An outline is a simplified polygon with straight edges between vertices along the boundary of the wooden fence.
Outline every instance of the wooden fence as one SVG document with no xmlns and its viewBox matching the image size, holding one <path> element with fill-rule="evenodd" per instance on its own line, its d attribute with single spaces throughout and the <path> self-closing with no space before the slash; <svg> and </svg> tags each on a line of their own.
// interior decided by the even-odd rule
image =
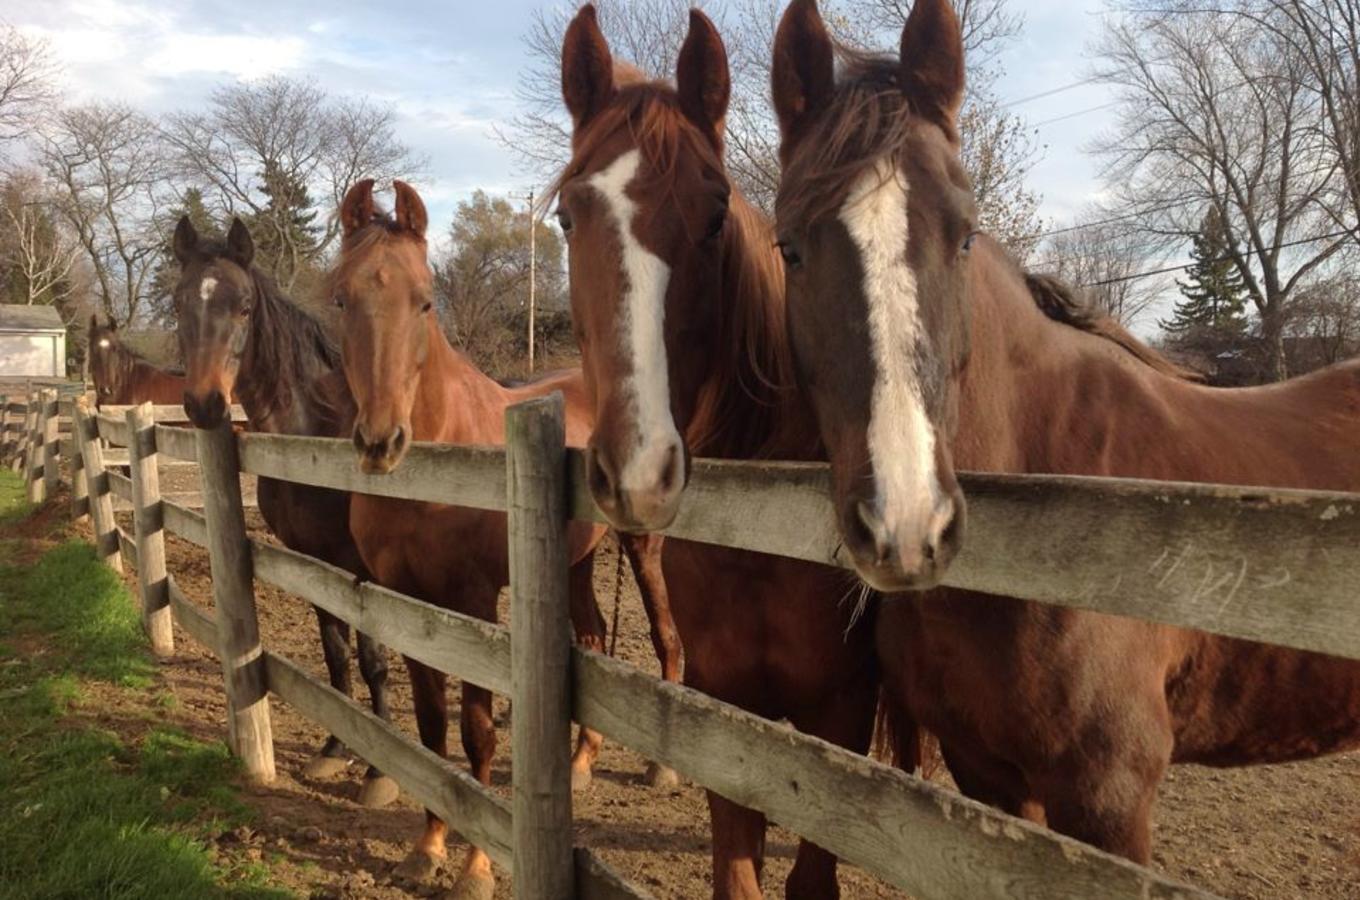
<svg viewBox="0 0 1360 900">
<path fill-rule="evenodd" d="M 253 777 L 266 781 L 274 776 L 268 698 L 276 697 L 329 730 L 510 871 L 517 898 L 644 896 L 612 873 L 589 849 L 572 847 L 567 735 L 572 718 L 791 829 L 919 898 L 1048 897 L 1199 898 L 1211 895 L 788 728 L 567 643 L 565 528 L 570 518 L 602 521 L 588 494 L 581 454 L 564 449 L 560 402 L 554 398 L 516 406 L 507 417 L 507 450 L 416 444 L 398 471 L 381 477 L 358 472 L 349 441 L 195 430 L 158 424 L 150 406 L 96 415 L 74 405 L 75 478 L 83 479 L 98 553 L 111 566 L 126 558 L 138 567 L 144 618 L 156 653 L 172 652 L 171 619 L 221 658 L 228 700 L 230 744 Z M 1360 658 L 1360 609 L 1354 601 L 1353 574 L 1360 569 L 1360 495 L 1058 477 L 964 476 L 970 507 L 970 537 L 948 580 L 959 586 Z M 512 612 L 510 629 L 450 612 L 370 583 L 318 560 L 253 539 L 245 531 L 239 486 L 241 472 L 377 495 L 509 511 Z M 512 803 L 259 643 L 252 582 L 256 578 L 304 598 L 405 655 L 513 698 Z M 839 565 L 825 465 L 699 462 L 670 536 Z M 211 614 L 188 602 L 165 567 L 162 535 L 167 530 L 210 551 L 215 611 Z M 154 472 L 160 456 L 197 462 L 203 471 L 203 514 L 160 496 Z M 47 434 L 41 421 L 55 409 L 36 400 L 23 408 L 26 433 Z M 123 532 L 112 518 L 112 495 L 134 504 L 134 535 Z M 110 470 L 100 441 L 128 449 L 130 478 Z"/>
</svg>

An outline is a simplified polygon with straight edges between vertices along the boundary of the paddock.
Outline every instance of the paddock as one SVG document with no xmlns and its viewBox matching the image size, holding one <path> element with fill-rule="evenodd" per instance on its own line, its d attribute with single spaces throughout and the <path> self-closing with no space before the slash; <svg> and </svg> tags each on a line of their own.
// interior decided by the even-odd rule
<svg viewBox="0 0 1360 900">
<path fill-rule="evenodd" d="M 952 792 L 646 675 L 619 661 L 565 647 L 565 567 L 541 565 L 570 518 L 599 519 L 585 486 L 580 455 L 562 450 L 552 403 L 517 408 L 506 451 L 417 445 L 400 471 L 383 477 L 359 474 L 346 441 L 187 430 L 158 422 L 152 407 L 90 413 L 49 393 L 6 405 L 5 448 L 22 449 L 30 484 L 70 477 L 76 515 L 90 515 L 98 551 L 110 566 L 136 565 L 148 634 L 158 654 L 174 652 L 172 623 L 223 658 L 231 745 L 253 778 L 264 784 L 276 777 L 270 698 L 343 738 L 510 872 L 514 896 L 648 896 L 616 874 L 592 846 L 575 846 L 564 747 L 572 718 L 603 731 L 608 740 L 671 765 L 687 778 L 767 813 L 774 820 L 916 898 L 1005 896 L 1198 897 L 1215 896 L 963 799 Z M 1360 656 L 1360 638 L 1347 577 L 1354 572 L 1360 496 L 1075 478 L 988 476 L 964 479 L 973 517 L 968 549 L 951 572 L 949 583 L 1351 657 Z M 488 626 L 365 583 L 248 534 L 239 485 L 242 472 L 374 494 L 510 510 L 514 576 L 510 628 Z M 535 715 L 514 721 L 510 803 L 322 684 L 260 640 L 252 577 L 322 606 L 400 652 L 490 688 Z M 825 466 L 698 462 L 681 515 L 668 535 L 844 566 L 827 508 L 829 489 Z M 165 564 L 165 533 L 209 549 L 215 608 L 210 613 L 190 600 Z M 203 472 L 203 513 L 160 495 L 156 464 L 162 456 L 197 463 Z M 112 471 L 100 441 L 128 449 L 131 478 Z M 121 528 L 112 509 L 115 497 L 133 503 L 135 524 Z M 61 421 L 70 417 L 74 439 L 61 453 Z M 8 426 L 18 406 L 26 417 L 17 430 Z M 537 677 L 554 665 L 572 677 Z"/>
</svg>

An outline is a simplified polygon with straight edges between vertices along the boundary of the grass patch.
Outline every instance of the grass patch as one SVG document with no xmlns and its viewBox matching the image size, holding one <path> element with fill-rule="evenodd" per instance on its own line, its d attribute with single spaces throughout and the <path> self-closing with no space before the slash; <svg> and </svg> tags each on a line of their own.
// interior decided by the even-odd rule
<svg viewBox="0 0 1360 900">
<path fill-rule="evenodd" d="M 209 850 L 208 839 L 252 818 L 233 785 L 239 769 L 222 744 L 203 744 L 172 728 L 152 728 L 132 743 L 68 714 L 81 711 L 84 694 L 101 683 L 144 694 L 148 707 L 167 705 L 153 693 L 155 667 L 147 652 L 135 604 L 116 575 L 98 562 L 91 548 L 77 542 L 60 543 L 29 566 L 15 567 L 12 540 L 0 543 L 0 697 L 0 893 L 0 900 L 93 897 L 126 900 L 202 897 L 273 898 L 290 896 L 267 886 L 269 870 L 256 863 L 226 859 Z M 27 510 L 19 477 L 0 470 L 0 527 L 18 521 Z"/>
</svg>

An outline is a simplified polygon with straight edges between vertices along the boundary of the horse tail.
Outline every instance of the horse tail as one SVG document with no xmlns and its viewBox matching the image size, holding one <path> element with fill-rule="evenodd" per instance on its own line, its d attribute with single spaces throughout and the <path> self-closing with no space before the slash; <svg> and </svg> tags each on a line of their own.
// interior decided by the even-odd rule
<svg viewBox="0 0 1360 900">
<path fill-rule="evenodd" d="M 879 691 L 870 750 L 870 756 L 878 761 L 927 779 L 931 778 L 939 768 L 942 759 L 936 741 L 903 710 L 895 707 L 886 689 L 881 687 Z"/>
</svg>

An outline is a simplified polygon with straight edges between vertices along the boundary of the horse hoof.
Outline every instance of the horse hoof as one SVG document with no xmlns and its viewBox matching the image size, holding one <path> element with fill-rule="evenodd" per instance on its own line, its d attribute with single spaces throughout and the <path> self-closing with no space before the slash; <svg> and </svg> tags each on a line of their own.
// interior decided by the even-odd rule
<svg viewBox="0 0 1360 900">
<path fill-rule="evenodd" d="M 584 792 L 590 787 L 593 777 L 591 769 L 589 768 L 580 769 L 573 767 L 571 771 L 571 789 L 573 794 L 579 794 Z"/>
<path fill-rule="evenodd" d="M 333 778 L 344 772 L 350 766 L 350 761 L 343 757 L 320 755 L 307 762 L 302 774 L 307 778 L 315 780 L 323 780 Z"/>
<path fill-rule="evenodd" d="M 671 790 L 680 786 L 680 779 L 677 772 L 673 769 L 655 762 L 649 762 L 644 777 L 644 781 L 648 786 L 662 790 Z"/>
<path fill-rule="evenodd" d="M 441 871 L 445 863 L 444 859 L 436 857 L 425 851 L 416 849 L 412 851 L 394 870 L 394 875 L 400 879 L 410 882 L 423 883 L 433 880 Z"/>
<path fill-rule="evenodd" d="M 384 807 L 392 803 L 398 798 L 400 790 L 396 781 L 389 776 L 379 775 L 366 778 L 361 787 L 358 799 L 359 804 L 367 808 L 374 809 Z"/>
<path fill-rule="evenodd" d="M 464 873 L 457 881 L 449 897 L 453 900 L 493 900 L 495 889 L 494 879 L 491 875 Z"/>
</svg>

